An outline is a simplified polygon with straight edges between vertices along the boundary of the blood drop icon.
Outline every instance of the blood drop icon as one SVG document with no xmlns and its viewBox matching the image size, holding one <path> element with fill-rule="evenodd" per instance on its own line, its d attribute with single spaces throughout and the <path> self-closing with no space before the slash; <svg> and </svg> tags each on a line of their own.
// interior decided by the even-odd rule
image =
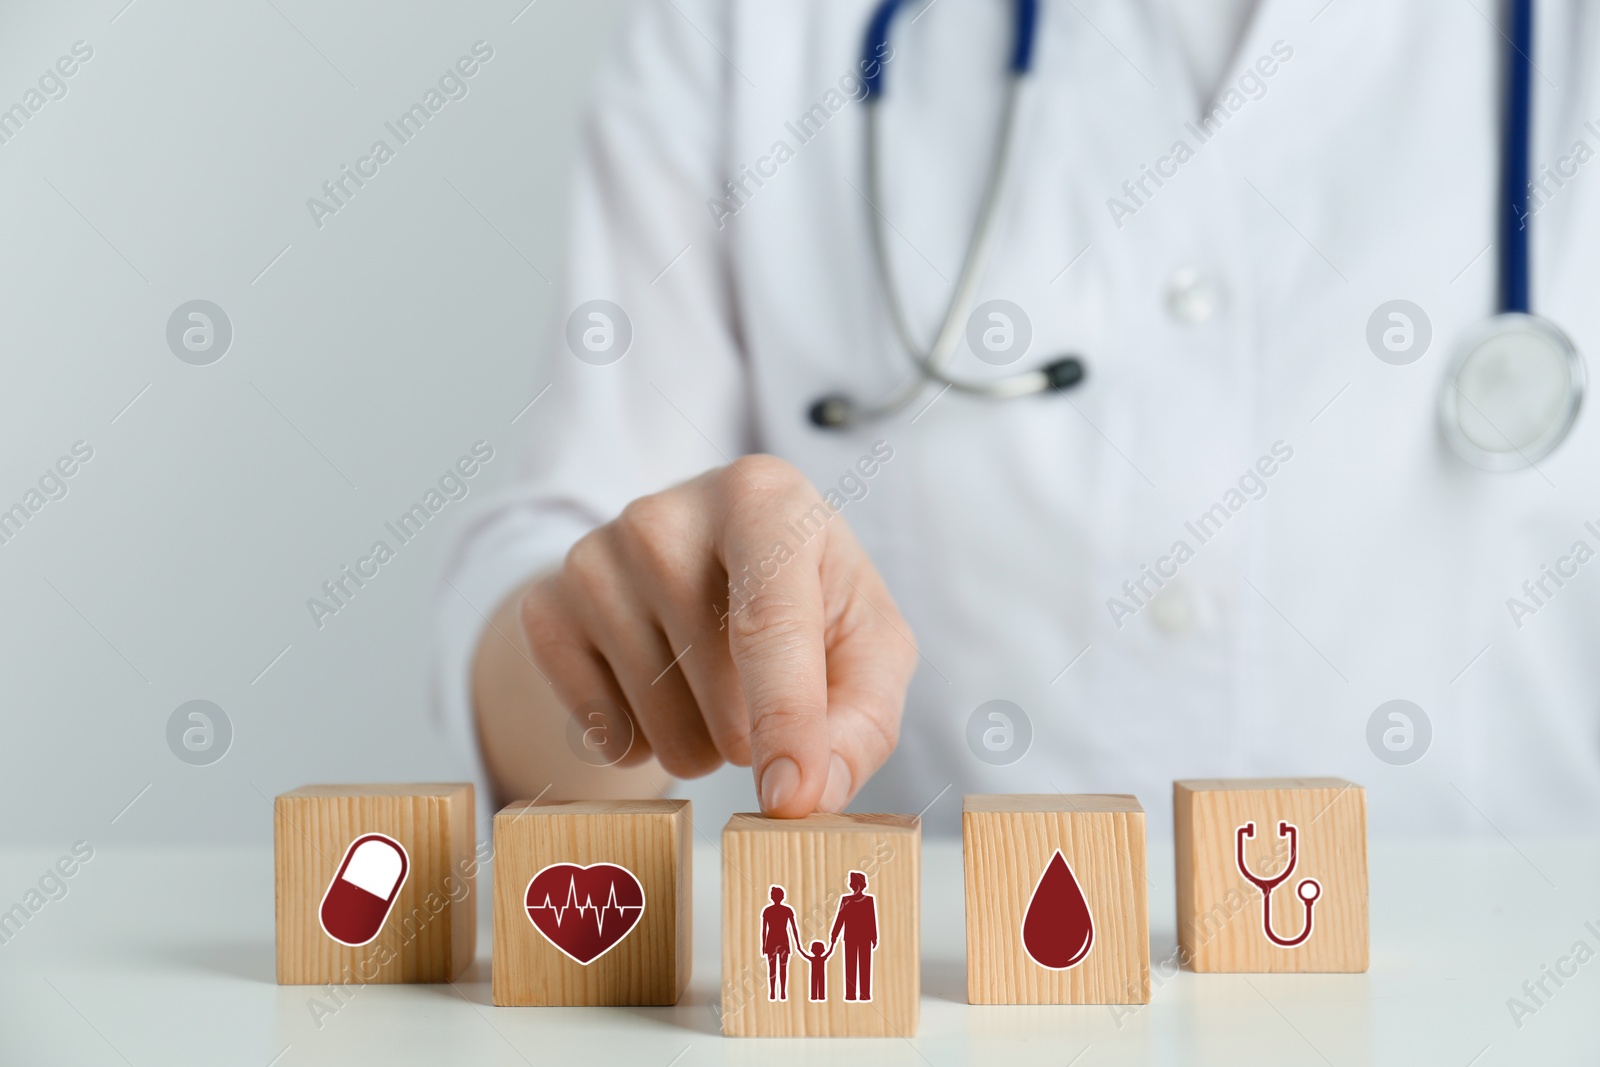
<svg viewBox="0 0 1600 1067">
<path fill-rule="evenodd" d="M 1093 944 L 1093 921 L 1086 899 L 1078 882 L 1058 848 L 1037 883 L 1025 914 L 1021 932 L 1025 949 L 1032 960 L 1045 968 L 1061 970 L 1075 966 L 1087 957 Z"/>
</svg>

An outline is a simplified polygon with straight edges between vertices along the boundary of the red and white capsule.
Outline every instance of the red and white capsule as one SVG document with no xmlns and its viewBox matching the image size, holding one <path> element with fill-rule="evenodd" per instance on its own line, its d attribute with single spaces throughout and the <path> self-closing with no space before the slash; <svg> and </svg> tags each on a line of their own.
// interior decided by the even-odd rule
<svg viewBox="0 0 1600 1067">
<path fill-rule="evenodd" d="M 349 846 L 337 871 L 324 894 L 319 910 L 320 924 L 329 937 L 349 947 L 359 947 L 372 941 L 380 932 L 407 877 L 410 864 L 405 850 L 399 842 L 381 833 L 369 833 L 356 838 Z"/>
</svg>

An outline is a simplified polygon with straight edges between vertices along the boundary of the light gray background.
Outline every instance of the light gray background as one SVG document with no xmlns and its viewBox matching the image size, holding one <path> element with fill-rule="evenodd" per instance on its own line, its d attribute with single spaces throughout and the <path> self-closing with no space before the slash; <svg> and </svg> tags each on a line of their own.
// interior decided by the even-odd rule
<svg viewBox="0 0 1600 1067">
<path fill-rule="evenodd" d="M 95 456 L 0 552 L 0 802 L 6 842 L 269 840 L 272 794 L 309 782 L 455 778 L 466 770 L 433 731 L 427 706 L 432 599 L 447 547 L 464 517 L 511 473 L 520 434 L 510 421 L 541 386 L 539 364 L 561 269 L 565 203 L 578 117 L 629 0 L 479 0 L 447 3 L 316 3 L 311 0 L 108 0 L 104 2 L 0 4 L 0 108 L 14 103 L 79 39 L 95 54 L 0 152 L 0 362 L 0 508 L 15 503 L 76 440 L 88 441 Z M 482 437 L 498 458 L 337 616 L 315 630 L 304 602 Z M 400 114 L 481 38 L 495 49 L 463 99 L 451 102 L 319 231 L 305 204 L 344 163 L 353 164 Z M 226 709 L 236 732 L 229 755 L 210 767 L 185 766 L 166 748 L 166 719 L 179 704 L 202 697 Z M 235 327 L 231 351 L 210 367 L 185 365 L 166 347 L 165 323 L 177 305 L 201 297 L 222 305 Z"/>
</svg>

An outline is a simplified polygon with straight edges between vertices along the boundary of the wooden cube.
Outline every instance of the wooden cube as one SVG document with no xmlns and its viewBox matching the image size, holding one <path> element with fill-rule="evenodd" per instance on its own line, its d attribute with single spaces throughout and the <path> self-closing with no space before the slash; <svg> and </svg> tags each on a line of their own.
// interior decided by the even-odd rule
<svg viewBox="0 0 1600 1067">
<path fill-rule="evenodd" d="M 510 804 L 494 817 L 493 1004 L 505 1006 L 599 1005 L 673 1005 L 680 999 L 689 981 L 691 966 L 692 809 L 689 801 L 664 799 Z"/>
<path fill-rule="evenodd" d="M 1146 1004 L 1150 998 L 1145 812 L 1134 796 L 1043 794 L 966 796 L 963 810 L 968 1002 L 974 1004 Z"/>
<path fill-rule="evenodd" d="M 474 789 L 470 783 L 307 786 L 278 796 L 274 805 L 277 982 L 283 984 L 434 983 L 452 981 L 473 961 L 476 943 L 474 820 Z"/>
<path fill-rule="evenodd" d="M 915 1036 L 920 998 L 920 819 L 914 816 L 817 814 L 800 819 L 770 819 L 754 814 L 735 814 L 723 830 L 722 1031 L 730 1036 Z"/>
<path fill-rule="evenodd" d="M 1180 959 L 1194 970 L 1204 972 L 1361 972 L 1367 970 L 1369 952 L 1365 790 L 1340 778 L 1192 779 L 1174 782 L 1175 847 Z"/>
</svg>

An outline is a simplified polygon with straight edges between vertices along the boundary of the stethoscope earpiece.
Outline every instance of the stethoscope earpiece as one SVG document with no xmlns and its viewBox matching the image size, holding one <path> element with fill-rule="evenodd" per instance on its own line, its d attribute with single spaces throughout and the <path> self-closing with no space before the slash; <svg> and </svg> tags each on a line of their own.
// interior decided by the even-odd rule
<svg viewBox="0 0 1600 1067">
<path fill-rule="evenodd" d="M 1040 368 L 1047 379 L 1049 391 L 1062 391 L 1073 387 L 1082 382 L 1086 375 L 1086 368 L 1081 359 L 1075 356 L 1067 356 L 1053 361 Z"/>
<path fill-rule="evenodd" d="M 1062 356 L 1042 365 L 1038 370 L 1003 382 L 1022 384 L 1015 392 L 995 394 L 996 398 L 1004 396 L 1038 395 L 1069 390 L 1083 382 L 1087 373 L 1085 363 L 1078 356 Z M 862 422 L 881 417 L 899 409 L 900 405 L 895 403 L 878 408 L 861 408 L 848 394 L 830 393 L 815 400 L 807 411 L 808 421 L 816 428 L 826 430 L 842 430 Z M 977 392 L 976 388 L 953 382 L 960 385 L 963 392 Z"/>
<path fill-rule="evenodd" d="M 818 399 L 809 408 L 808 417 L 811 424 L 820 429 L 841 429 L 850 422 L 854 406 L 849 397 L 841 394 L 829 394 Z"/>
</svg>

